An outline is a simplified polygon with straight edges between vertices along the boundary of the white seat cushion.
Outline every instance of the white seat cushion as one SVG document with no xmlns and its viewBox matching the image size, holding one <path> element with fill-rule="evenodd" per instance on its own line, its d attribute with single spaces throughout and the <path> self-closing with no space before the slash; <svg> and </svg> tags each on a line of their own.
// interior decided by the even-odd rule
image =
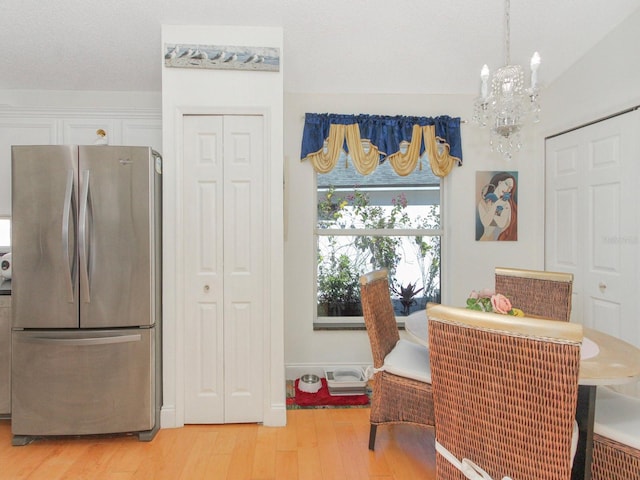
<svg viewBox="0 0 640 480">
<path fill-rule="evenodd" d="M 640 399 L 618 393 L 606 387 L 598 387 L 597 390 L 594 432 L 615 441 L 634 448 L 640 450 Z"/>
<path fill-rule="evenodd" d="M 402 339 L 400 339 L 392 350 L 385 358 L 384 363 L 381 369 L 390 373 L 427 383 L 431 383 L 431 376 L 429 356 L 429 351 L 425 346 Z"/>
</svg>

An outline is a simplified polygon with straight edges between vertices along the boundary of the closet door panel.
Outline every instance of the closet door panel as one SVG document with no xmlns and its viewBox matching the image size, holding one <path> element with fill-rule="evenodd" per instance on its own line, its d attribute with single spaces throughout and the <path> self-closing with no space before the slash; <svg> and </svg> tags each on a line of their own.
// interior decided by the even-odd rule
<svg viewBox="0 0 640 480">
<path fill-rule="evenodd" d="M 225 180 L 224 189 L 225 206 L 224 210 L 225 304 L 225 396 L 225 422 L 262 421 L 263 369 L 263 320 L 266 316 L 264 298 L 269 287 L 264 284 L 264 215 L 264 174 L 265 170 L 263 116 L 225 116 L 224 121 Z"/>
<path fill-rule="evenodd" d="M 224 324 L 223 301 L 224 296 L 222 227 L 223 223 L 223 122 L 221 117 L 211 116 L 184 116 L 184 169 L 183 173 L 184 189 L 183 219 L 184 263 L 184 319 L 185 357 L 185 423 L 224 423 Z"/>
</svg>

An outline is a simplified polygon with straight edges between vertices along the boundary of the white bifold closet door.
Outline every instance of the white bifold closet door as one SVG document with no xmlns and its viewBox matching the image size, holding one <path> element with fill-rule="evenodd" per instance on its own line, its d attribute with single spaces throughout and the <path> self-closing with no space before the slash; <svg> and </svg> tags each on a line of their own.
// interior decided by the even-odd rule
<svg viewBox="0 0 640 480">
<path fill-rule="evenodd" d="M 638 198 L 640 183 L 640 112 L 635 110 L 547 139 L 546 144 L 546 219 L 545 266 L 549 270 L 570 272 L 574 274 L 574 292 L 572 308 L 572 320 L 615 336 L 640 347 L 640 309 L 638 305 L 640 260 L 640 210 Z"/>
<path fill-rule="evenodd" d="M 184 270 L 185 423 L 220 423 L 261 422 L 263 418 L 263 386 L 266 366 L 263 357 L 264 305 L 269 286 L 264 284 L 264 244 L 264 177 L 265 167 L 264 117 L 260 115 L 185 115 L 184 119 L 183 170 L 183 229 L 177 236 L 183 240 Z"/>
</svg>

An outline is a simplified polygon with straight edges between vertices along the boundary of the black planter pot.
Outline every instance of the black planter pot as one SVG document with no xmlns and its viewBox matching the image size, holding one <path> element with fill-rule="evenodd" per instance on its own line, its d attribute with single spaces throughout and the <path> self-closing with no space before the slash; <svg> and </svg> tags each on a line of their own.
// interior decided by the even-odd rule
<svg viewBox="0 0 640 480">
<path fill-rule="evenodd" d="M 329 316 L 362 316 L 361 302 L 323 302 L 318 304 L 317 311 L 318 316 L 324 317 Z"/>
</svg>

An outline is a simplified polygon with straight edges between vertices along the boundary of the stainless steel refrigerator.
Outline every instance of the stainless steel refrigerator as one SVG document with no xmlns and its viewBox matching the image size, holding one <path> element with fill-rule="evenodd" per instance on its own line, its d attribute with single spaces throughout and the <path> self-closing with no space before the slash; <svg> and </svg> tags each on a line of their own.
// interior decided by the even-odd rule
<svg viewBox="0 0 640 480">
<path fill-rule="evenodd" d="M 161 399 L 160 339 L 161 295 L 161 157 L 148 147 L 54 145 L 50 146 L 12 146 L 12 389 L 11 420 L 14 446 L 26 444 L 35 436 L 96 434 L 134 432 L 142 440 L 151 440 L 158 430 Z"/>
</svg>

